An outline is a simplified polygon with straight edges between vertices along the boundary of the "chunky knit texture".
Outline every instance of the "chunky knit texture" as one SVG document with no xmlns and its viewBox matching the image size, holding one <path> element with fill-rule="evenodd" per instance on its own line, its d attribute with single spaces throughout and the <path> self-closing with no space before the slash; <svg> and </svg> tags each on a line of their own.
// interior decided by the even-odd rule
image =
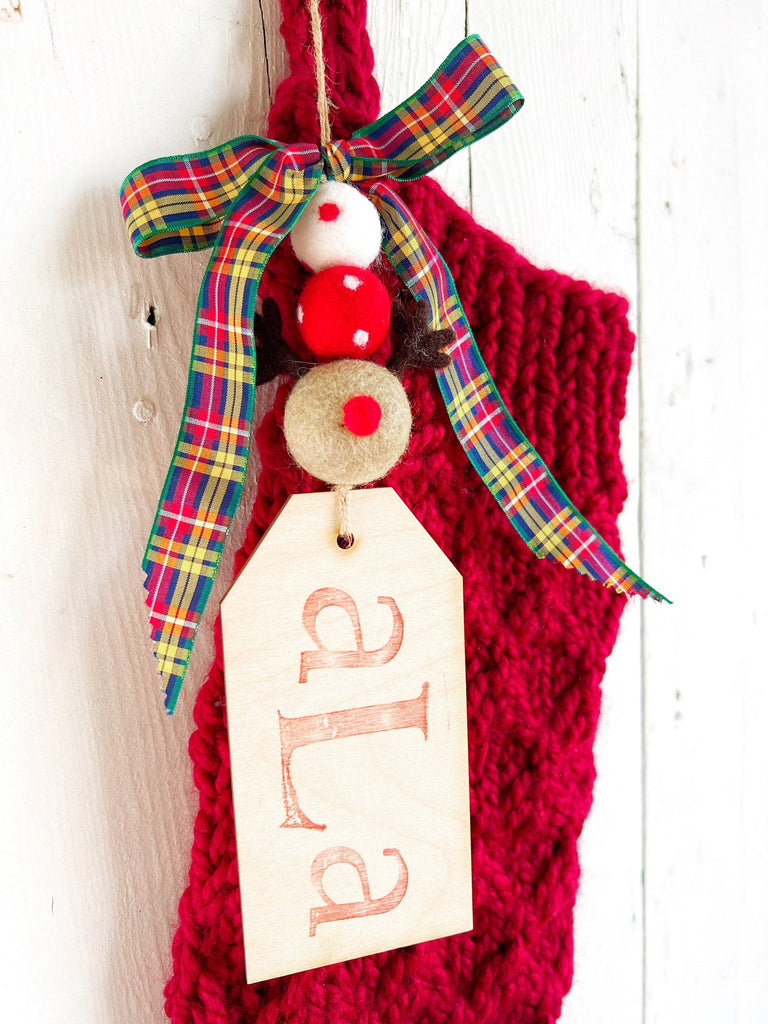
<svg viewBox="0 0 768 1024">
<path fill-rule="evenodd" d="M 474 918 L 472 932 L 252 986 L 245 981 L 219 624 L 216 659 L 197 699 L 190 751 L 200 798 L 189 884 L 180 904 L 180 925 L 173 944 L 174 973 L 166 988 L 166 1011 L 175 1024 L 545 1024 L 556 1020 L 572 977 L 572 913 L 578 878 L 577 840 L 591 801 L 594 772 L 592 752 L 605 660 L 613 644 L 624 599 L 557 565 L 537 561 L 515 534 L 457 443 L 431 373 L 415 370 L 404 377 L 414 413 L 414 432 L 407 455 L 387 478 L 465 577 Z M 616 517 L 627 494 L 619 456 L 619 429 L 633 341 L 626 322 L 626 301 L 551 271 L 539 270 L 455 205 L 434 183 L 424 179 L 401 189 L 405 199 L 447 260 L 477 340 L 504 400 L 571 498 L 612 546 L 617 544 Z M 323 7 L 335 134 L 342 136 L 376 117 L 378 99 L 362 1 L 331 0 Z M 258 496 L 236 568 L 242 566 L 290 494 L 320 486 L 290 462 L 280 424 L 289 385 L 284 385 L 256 435 L 261 464 Z M 294 73 L 279 89 L 269 133 L 288 141 L 317 137 L 307 17 L 302 0 L 283 0 L 284 30 Z M 284 245 L 272 261 L 263 291 L 276 297 L 287 325 L 302 277 L 289 246 Z"/>
</svg>

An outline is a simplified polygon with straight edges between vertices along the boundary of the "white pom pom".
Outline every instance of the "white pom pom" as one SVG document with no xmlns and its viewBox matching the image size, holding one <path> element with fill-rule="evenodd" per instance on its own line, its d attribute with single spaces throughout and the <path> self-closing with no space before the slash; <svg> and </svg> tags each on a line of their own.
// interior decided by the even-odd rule
<svg viewBox="0 0 768 1024">
<path fill-rule="evenodd" d="M 290 233 L 294 251 L 299 260 L 313 271 L 318 272 L 332 266 L 342 265 L 366 268 L 372 264 L 380 251 L 382 231 L 378 213 L 372 202 L 354 187 L 343 182 L 327 181 L 321 184 Z"/>
</svg>

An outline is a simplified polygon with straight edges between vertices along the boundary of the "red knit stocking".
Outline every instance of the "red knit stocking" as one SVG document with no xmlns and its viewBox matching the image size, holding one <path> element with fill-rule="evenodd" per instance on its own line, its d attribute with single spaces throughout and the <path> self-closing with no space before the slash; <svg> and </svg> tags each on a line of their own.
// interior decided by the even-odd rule
<svg viewBox="0 0 768 1024">
<path fill-rule="evenodd" d="M 408 454 L 388 479 L 463 574 L 465 586 L 474 913 L 474 931 L 253 986 L 246 986 L 232 807 L 219 627 L 216 660 L 197 700 L 190 749 L 200 799 L 188 889 L 182 898 L 166 1007 L 174 1024 L 376 1024 L 553 1022 L 572 976 L 572 911 L 579 872 L 576 843 L 590 804 L 594 773 L 592 748 L 600 701 L 600 679 L 617 631 L 623 600 L 560 565 L 537 561 L 518 538 L 462 452 L 430 373 L 416 371 L 406 382 L 414 414 L 414 433 Z M 626 488 L 619 457 L 619 428 L 633 340 L 626 323 L 626 301 L 531 264 L 460 209 L 427 179 L 402 189 L 410 208 L 446 258 L 484 358 L 508 407 L 574 502 L 612 546 Z M 378 100 L 362 0 L 326 0 L 326 50 L 338 137 L 375 118 Z M 292 75 L 278 90 L 269 132 L 285 141 L 317 137 L 313 72 L 308 54 L 310 33 L 303 0 L 282 0 Z M 285 387 L 257 433 L 262 466 L 259 491 L 238 566 L 243 563 L 290 494 L 316 485 L 290 462 L 280 428 Z M 265 289 L 279 299 L 286 323 L 298 268 L 288 248 L 274 257 Z"/>
</svg>

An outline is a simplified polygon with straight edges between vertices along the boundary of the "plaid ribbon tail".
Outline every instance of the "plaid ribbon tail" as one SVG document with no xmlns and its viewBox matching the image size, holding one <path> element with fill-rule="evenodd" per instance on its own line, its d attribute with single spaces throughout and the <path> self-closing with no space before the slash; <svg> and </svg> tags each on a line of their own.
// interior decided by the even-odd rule
<svg viewBox="0 0 768 1024">
<path fill-rule="evenodd" d="M 451 326 L 456 334 L 449 366 L 435 375 L 453 428 L 474 468 L 506 514 L 519 536 L 537 557 L 555 561 L 623 594 L 668 600 L 628 567 L 571 503 L 507 409 L 482 358 L 461 305 L 451 274 L 437 249 L 393 190 L 384 183 L 375 183 L 369 193 L 380 213 L 385 226 L 384 250 L 393 267 L 415 297 L 429 302 L 433 329 Z"/>
<path fill-rule="evenodd" d="M 310 167 L 306 172 L 284 167 L 286 155 L 278 152 L 270 155 L 230 209 L 217 240 L 200 290 L 184 412 L 175 448 L 144 557 L 146 599 L 159 670 L 164 679 L 165 706 L 170 714 L 175 708 L 198 627 L 212 587 L 230 524 L 239 504 L 245 480 L 254 403 L 256 360 L 253 323 L 258 284 L 270 255 L 295 222 L 319 183 L 320 168 Z M 291 185 L 283 189 L 275 183 L 288 181 Z"/>
</svg>

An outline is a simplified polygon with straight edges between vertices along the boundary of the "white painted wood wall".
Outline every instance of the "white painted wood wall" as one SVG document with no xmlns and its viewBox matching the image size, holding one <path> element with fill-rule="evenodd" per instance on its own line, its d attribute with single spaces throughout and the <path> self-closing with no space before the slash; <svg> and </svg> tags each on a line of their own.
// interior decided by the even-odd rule
<svg viewBox="0 0 768 1024">
<path fill-rule="evenodd" d="M 628 294 L 640 337 L 624 438 L 624 458 L 633 489 L 622 527 L 629 560 L 677 602 L 672 608 L 631 606 L 606 678 L 594 806 L 582 839 L 583 879 L 576 913 L 576 980 L 562 1017 L 569 1024 L 754 1024 L 768 1019 L 768 873 L 767 675 L 762 645 L 768 635 L 764 572 L 766 352 L 768 1 L 701 4 L 689 0 L 467 0 L 371 0 L 370 23 L 385 107 L 411 93 L 468 28 L 481 33 L 524 92 L 527 106 L 507 128 L 450 162 L 438 177 L 478 216 L 536 260 Z M 2 451 L 1 641 L 3 701 L 0 741 L 6 790 L 0 866 L 4 1019 L 33 1024 L 160 1024 L 178 898 L 185 884 L 196 799 L 186 754 L 193 698 L 210 658 L 211 615 L 207 618 L 176 717 L 163 716 L 145 624 L 139 563 L 179 421 L 202 256 L 141 262 L 130 252 L 116 194 L 124 174 L 151 157 L 203 148 L 245 131 L 264 131 L 269 94 L 257 0 L 80 0 L 0 0 L 0 299 Z M 285 71 L 274 0 L 263 0 L 272 89 Z M 145 325 L 150 305 L 156 309 L 157 329 Z M 243 534 L 239 515 L 229 556 Z"/>
</svg>

